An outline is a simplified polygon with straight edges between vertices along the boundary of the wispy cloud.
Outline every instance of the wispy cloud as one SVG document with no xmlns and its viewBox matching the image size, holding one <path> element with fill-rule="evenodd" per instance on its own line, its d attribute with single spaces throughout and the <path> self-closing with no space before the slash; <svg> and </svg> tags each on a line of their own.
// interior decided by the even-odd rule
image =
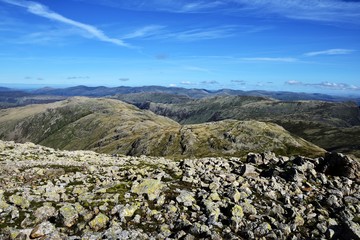
<svg viewBox="0 0 360 240">
<path fill-rule="evenodd" d="M 236 34 L 236 26 L 232 26 L 226 25 L 227 26 L 222 26 L 207 28 L 194 28 L 189 30 L 181 31 L 176 32 L 166 33 L 161 36 L 158 37 L 160 38 L 170 38 L 182 41 L 189 41 L 210 40 L 214 39 L 227 38 L 233 36 Z"/>
<path fill-rule="evenodd" d="M 33 80 L 42 81 L 45 79 L 42 77 L 35 77 L 27 76 L 23 78 L 27 80 Z"/>
<path fill-rule="evenodd" d="M 157 25 L 150 25 L 134 30 L 134 31 L 123 36 L 122 39 L 127 39 L 140 38 L 144 38 L 153 36 L 157 34 L 163 29 L 165 28 L 165 26 Z"/>
<path fill-rule="evenodd" d="M 101 41 L 108 42 L 120 46 L 127 47 L 131 47 L 122 40 L 109 37 L 99 29 L 94 26 L 82 23 L 68 18 L 47 8 L 46 6 L 36 2 L 31 1 L 19 0 L 0 0 L 1 1 L 10 4 L 25 8 L 29 12 L 35 15 L 59 22 L 78 28 L 85 31 L 93 37 Z"/>
<path fill-rule="evenodd" d="M 227 4 L 223 1 L 212 1 L 214 2 L 206 1 L 195 1 L 187 3 L 186 3 L 180 7 L 179 12 L 193 12 L 204 11 L 218 7 Z"/>
<path fill-rule="evenodd" d="M 253 57 L 249 58 L 241 58 L 238 60 L 246 61 L 263 62 L 286 62 L 288 63 L 293 62 L 297 62 L 298 60 L 298 59 L 290 57 Z"/>
<path fill-rule="evenodd" d="M 286 81 L 285 84 L 290 85 L 306 86 L 313 87 L 328 89 L 335 90 L 356 90 L 354 91 L 360 90 L 360 86 L 357 86 L 345 83 L 326 82 L 316 83 L 305 83 L 301 81 L 293 80 L 288 80 L 290 81 Z"/>
<path fill-rule="evenodd" d="M 357 1 L 331 0 L 282 0 L 259 0 L 255 1 L 243 0 L 233 0 L 241 6 L 242 6 L 242 10 L 261 16 L 265 13 L 279 15 L 287 18 L 309 20 L 320 21 L 345 22 L 360 23 L 360 3 Z M 228 2 L 232 0 L 223 0 Z"/>
<path fill-rule="evenodd" d="M 201 84 L 210 85 L 215 85 L 220 83 L 214 80 L 209 80 L 211 81 L 202 81 Z"/>
<path fill-rule="evenodd" d="M 201 0 L 179 0 L 175 1 L 153 0 L 133 0 L 129 1 L 107 0 L 86 0 L 86 2 L 91 2 L 116 7 L 141 11 L 155 11 L 178 12 L 185 13 L 214 12 L 221 14 L 249 15 L 263 18 L 269 16 L 277 16 L 294 19 L 299 19 L 316 21 L 339 22 L 344 22 L 360 24 L 360 2 L 347 0 L 217 0 L 213 1 Z"/>
<path fill-rule="evenodd" d="M 326 50 L 320 51 L 309 52 L 304 54 L 305 56 L 309 56 L 309 57 L 313 56 L 324 55 L 341 55 L 350 54 L 354 52 L 356 50 L 348 49 L 330 49 Z"/>
<path fill-rule="evenodd" d="M 231 80 L 231 84 L 232 83 L 239 85 L 245 85 L 246 83 L 246 81 L 242 80 Z"/>
<path fill-rule="evenodd" d="M 233 36 L 239 33 L 239 27 L 243 27 L 243 32 L 248 34 L 256 32 L 261 31 L 267 30 L 269 28 L 262 28 L 251 26 L 222 25 L 221 26 L 203 27 L 200 26 L 196 27 L 190 27 L 174 31 L 170 28 L 160 25 L 149 25 L 137 29 L 121 37 L 121 39 L 154 39 L 152 40 L 166 39 L 182 41 L 188 42 L 195 41 L 208 40 L 226 38 Z"/>
<path fill-rule="evenodd" d="M 55 41 L 57 45 L 58 44 L 62 44 L 67 41 L 65 39 L 70 36 L 77 35 L 84 35 L 84 37 L 87 37 L 82 31 L 76 28 L 72 27 L 72 28 L 61 29 L 56 29 L 42 28 L 38 31 L 27 34 L 23 32 L 21 32 L 21 36 L 17 38 L 12 39 L 10 43 L 23 44 L 54 44 Z M 74 40 L 71 41 L 74 42 Z"/>
</svg>

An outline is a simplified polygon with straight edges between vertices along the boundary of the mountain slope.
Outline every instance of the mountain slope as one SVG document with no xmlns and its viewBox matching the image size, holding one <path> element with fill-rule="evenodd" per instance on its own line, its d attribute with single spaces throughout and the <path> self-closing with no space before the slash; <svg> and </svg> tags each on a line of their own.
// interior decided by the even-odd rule
<svg viewBox="0 0 360 240">
<path fill-rule="evenodd" d="M 360 109 L 354 102 L 341 102 L 337 103 L 333 102 L 315 101 L 282 101 L 261 97 L 239 96 L 218 96 L 220 97 L 207 98 L 189 101 L 185 103 L 179 104 L 147 103 L 144 107 L 160 115 L 166 116 L 184 124 L 200 123 L 227 119 L 248 120 L 255 120 L 275 123 L 283 126 L 286 130 L 328 150 L 344 151 L 347 153 L 355 153 L 359 157 L 360 147 L 360 139 L 352 136 L 359 134 L 360 118 Z M 352 133 L 347 138 L 345 132 Z"/>
<path fill-rule="evenodd" d="M 325 151 L 320 148 L 307 142 L 300 138 L 292 136 L 281 127 L 275 124 L 252 121 L 242 121 L 229 120 L 217 122 L 182 126 L 171 119 L 156 115 L 149 111 L 141 110 L 132 105 L 115 100 L 107 99 L 97 99 L 78 97 L 60 102 L 9 109 L 0 111 L 0 138 L 4 140 L 12 140 L 20 142 L 29 141 L 51 147 L 63 149 L 89 149 L 101 152 L 131 155 L 143 155 L 181 157 L 198 156 L 242 156 L 251 151 L 273 151 L 280 154 L 305 154 L 311 156 L 320 155 Z"/>
</svg>

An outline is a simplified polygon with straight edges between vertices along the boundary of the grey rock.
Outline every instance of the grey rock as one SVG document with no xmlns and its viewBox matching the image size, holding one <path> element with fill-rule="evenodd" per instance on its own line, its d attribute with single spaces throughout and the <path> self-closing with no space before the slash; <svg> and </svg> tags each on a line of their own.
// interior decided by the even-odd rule
<svg viewBox="0 0 360 240">
<path fill-rule="evenodd" d="M 42 222 L 47 220 L 51 217 L 55 217 L 57 214 L 56 209 L 54 207 L 50 206 L 44 206 L 35 210 L 35 211 L 34 215 L 36 219 L 35 220 L 37 223 Z"/>
<path fill-rule="evenodd" d="M 57 231 L 54 225 L 47 221 L 38 225 L 32 230 L 30 235 L 32 239 L 33 238 L 36 238 L 43 237 L 47 235 L 49 235 Z"/>
<path fill-rule="evenodd" d="M 76 224 L 79 216 L 77 211 L 76 210 L 72 205 L 68 204 L 65 205 L 59 209 L 60 216 L 62 217 L 64 225 L 69 228 Z"/>
<path fill-rule="evenodd" d="M 183 190 L 179 192 L 181 193 L 176 197 L 177 202 L 184 204 L 184 206 L 192 206 L 196 201 L 194 197 L 194 194 L 190 192 Z"/>
</svg>

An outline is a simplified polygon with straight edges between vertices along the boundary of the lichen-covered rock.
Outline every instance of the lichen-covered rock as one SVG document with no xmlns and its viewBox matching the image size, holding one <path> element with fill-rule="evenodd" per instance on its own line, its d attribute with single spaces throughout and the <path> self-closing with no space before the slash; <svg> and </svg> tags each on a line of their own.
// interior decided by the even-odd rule
<svg viewBox="0 0 360 240">
<path fill-rule="evenodd" d="M 246 201 L 241 204 L 241 205 L 244 213 L 250 215 L 256 215 L 257 213 L 257 211 L 255 207 L 247 200 L 244 200 Z"/>
<path fill-rule="evenodd" d="M 105 215 L 101 213 L 97 215 L 93 220 L 89 222 L 89 226 L 95 231 L 98 231 L 105 228 L 110 219 Z"/>
<path fill-rule="evenodd" d="M 138 195 L 145 194 L 147 195 L 149 200 L 152 201 L 159 197 L 160 194 L 162 189 L 163 189 L 164 185 L 160 180 L 150 179 L 146 179 L 137 185 L 133 185 L 131 191 L 133 193 L 140 194 Z"/>
<path fill-rule="evenodd" d="M 79 216 L 77 211 L 76 210 L 72 205 L 68 204 L 65 205 L 59 209 L 59 212 L 63 220 L 65 226 L 70 228 L 71 227 L 77 222 Z"/>
<path fill-rule="evenodd" d="M 118 209 L 119 217 L 122 219 L 126 217 L 132 217 L 137 210 L 139 209 L 140 205 L 140 203 L 138 202 L 134 203 L 124 205 L 126 206 L 121 206 L 119 210 Z"/>
<path fill-rule="evenodd" d="M 29 208 L 30 204 L 30 202 L 25 198 L 21 196 L 17 195 L 13 195 L 9 197 L 9 202 L 12 203 L 17 206 L 22 207 L 20 208 L 25 209 Z"/>
<path fill-rule="evenodd" d="M 10 205 L 6 202 L 4 197 L 3 195 L 4 191 L 2 190 L 0 190 L 0 213 L 4 211 L 9 208 Z"/>
<path fill-rule="evenodd" d="M 270 232 L 272 229 L 270 224 L 266 222 L 264 222 L 260 224 L 259 225 L 254 231 L 254 234 L 258 236 L 258 237 L 263 236 Z"/>
<path fill-rule="evenodd" d="M 184 206 L 192 206 L 196 201 L 194 197 L 194 194 L 190 192 L 186 191 L 182 190 L 184 191 L 180 191 L 180 193 L 176 198 L 177 202 L 184 204 Z"/>
<path fill-rule="evenodd" d="M 237 232 L 240 226 L 240 224 L 244 216 L 243 210 L 241 206 L 239 205 L 235 205 L 231 210 L 231 216 L 232 224 L 234 228 L 234 231 Z"/>
<path fill-rule="evenodd" d="M 57 231 L 54 225 L 47 221 L 36 226 L 31 232 L 30 237 L 33 238 L 38 238 L 46 236 Z"/>
<path fill-rule="evenodd" d="M 37 223 L 42 222 L 49 219 L 51 217 L 55 217 L 57 213 L 55 208 L 51 206 L 45 205 L 35 210 L 34 216 Z"/>
</svg>

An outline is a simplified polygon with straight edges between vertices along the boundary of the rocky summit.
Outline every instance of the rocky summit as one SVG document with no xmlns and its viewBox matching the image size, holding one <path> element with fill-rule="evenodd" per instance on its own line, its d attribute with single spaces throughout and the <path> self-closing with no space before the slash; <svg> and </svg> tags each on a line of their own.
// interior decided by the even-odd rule
<svg viewBox="0 0 360 240">
<path fill-rule="evenodd" d="M 105 155 L 89 151 L 61 151 L 29 143 L 21 144 L 0 141 L 0 239 L 127 239 L 339 239 L 360 239 L 360 167 L 358 162 L 345 155 L 334 153 L 328 153 L 318 158 L 309 158 L 301 156 L 277 156 L 272 152 L 258 153 L 248 153 L 246 160 L 234 157 L 220 158 L 186 159 L 178 161 L 158 157 Z"/>
</svg>

